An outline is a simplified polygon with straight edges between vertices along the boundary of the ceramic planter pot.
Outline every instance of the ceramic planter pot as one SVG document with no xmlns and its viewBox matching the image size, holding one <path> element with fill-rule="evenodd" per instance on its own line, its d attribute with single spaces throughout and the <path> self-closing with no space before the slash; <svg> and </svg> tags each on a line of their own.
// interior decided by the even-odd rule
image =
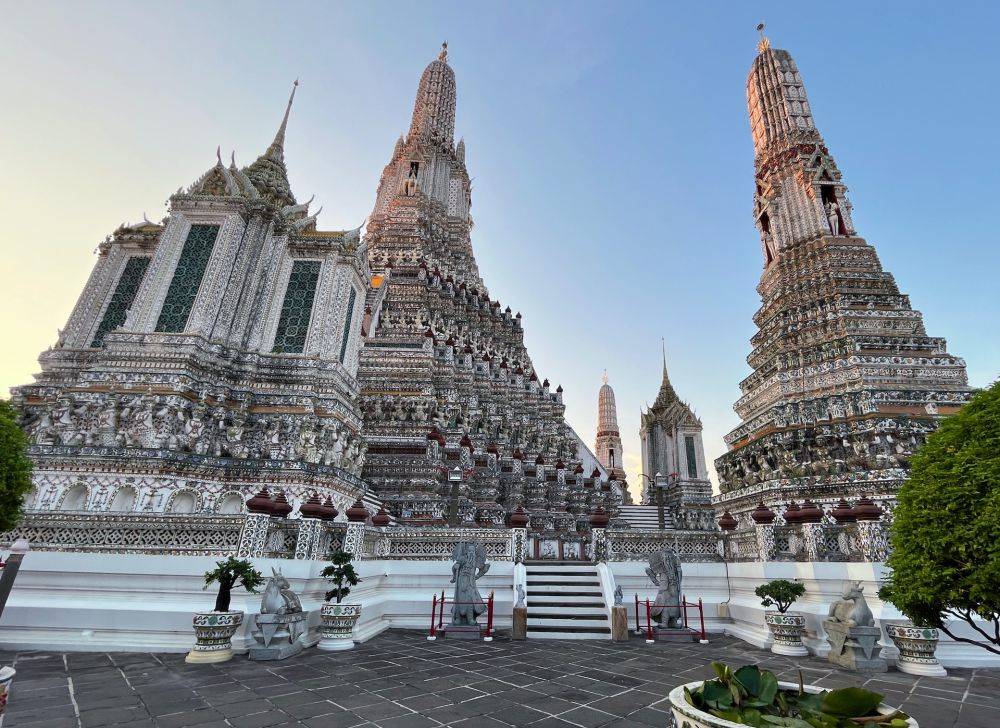
<svg viewBox="0 0 1000 728">
<path fill-rule="evenodd" d="M 946 676 L 947 672 L 936 658 L 935 653 L 939 638 L 939 631 L 934 628 L 916 627 L 909 623 L 904 624 L 889 624 L 885 625 L 886 633 L 898 650 L 899 654 L 896 663 L 896 668 L 905 673 L 924 676 Z"/>
<path fill-rule="evenodd" d="M 317 646 L 319 650 L 334 651 L 348 650 L 353 648 L 354 644 L 352 637 L 353 631 L 361 613 L 361 604 L 351 604 L 324 603 L 321 608 L 321 623 L 320 628 L 321 638 Z"/>
<path fill-rule="evenodd" d="M 243 611 L 217 612 L 213 611 L 194 614 L 193 623 L 196 639 L 196 643 L 194 647 L 188 654 L 185 661 L 189 663 L 216 663 L 228 661 L 233 657 L 231 640 L 243 622 Z"/>
<path fill-rule="evenodd" d="M 6 707 L 9 699 L 11 684 L 16 672 L 13 667 L 6 666 L 0 669 L 0 726 L 2 726 Z"/>
<path fill-rule="evenodd" d="M 678 686 L 669 693 L 672 714 L 677 728 L 746 728 L 745 725 L 713 716 L 697 709 L 688 703 L 684 693 L 685 686 L 692 692 L 701 686 L 703 681 L 699 680 Z M 779 688 L 783 690 L 798 690 L 798 684 L 787 682 L 779 682 Z M 895 709 L 883 703 L 878 708 L 879 714 L 886 715 L 894 713 Z M 805 691 L 811 693 L 821 692 L 824 688 L 806 685 Z M 917 721 L 911 718 L 907 720 L 909 728 L 919 728 Z"/>
<path fill-rule="evenodd" d="M 809 652 L 802 642 L 802 638 L 805 628 L 805 616 L 799 613 L 781 613 L 775 610 L 766 610 L 765 615 L 765 621 L 773 636 L 771 651 L 776 654 L 790 656 L 808 656 Z"/>
</svg>

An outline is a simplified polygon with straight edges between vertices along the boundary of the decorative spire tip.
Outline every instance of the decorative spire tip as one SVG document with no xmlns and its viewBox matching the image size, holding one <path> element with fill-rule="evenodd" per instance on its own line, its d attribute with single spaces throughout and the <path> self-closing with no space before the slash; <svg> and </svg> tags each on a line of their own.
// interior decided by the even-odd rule
<svg viewBox="0 0 1000 728">
<path fill-rule="evenodd" d="M 448 46 L 447 41 L 442 42 L 442 49 L 439 54 L 438 59 L 443 62 L 447 62 Z"/>
<path fill-rule="evenodd" d="M 757 30 L 759 34 L 758 51 L 762 53 L 770 48 L 770 40 L 764 35 L 765 23 L 762 22 L 757 25 Z"/>
<path fill-rule="evenodd" d="M 603 373 L 602 380 L 603 384 L 608 384 L 608 374 L 606 368 Z"/>
</svg>

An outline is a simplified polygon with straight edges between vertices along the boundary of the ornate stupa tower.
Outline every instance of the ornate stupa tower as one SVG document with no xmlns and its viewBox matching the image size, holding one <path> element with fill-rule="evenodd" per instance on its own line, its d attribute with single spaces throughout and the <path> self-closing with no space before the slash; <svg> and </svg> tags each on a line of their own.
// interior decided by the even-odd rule
<svg viewBox="0 0 1000 728">
<path fill-rule="evenodd" d="M 588 527 L 591 510 L 600 506 L 613 514 L 622 497 L 620 484 L 603 478 L 598 462 L 563 418 L 562 387 L 551 390 L 548 380 L 540 380 L 524 346 L 521 317 L 491 298 L 480 276 L 471 247 L 471 182 L 465 165 L 465 141 L 455 142 L 456 80 L 444 47 L 421 75 L 408 133 L 398 139 L 380 179 L 375 206 L 367 227 L 366 242 L 374 276 L 366 304 L 367 340 L 360 363 L 361 402 L 369 448 L 364 477 L 400 522 L 416 525 L 456 520 L 467 525 L 502 526 L 512 512 L 523 507 L 537 533 L 569 534 Z"/>
<path fill-rule="evenodd" d="M 843 177 L 814 122 L 803 81 L 789 52 L 772 48 L 763 35 L 747 81 L 748 108 L 755 155 L 754 217 L 761 239 L 764 269 L 758 287 L 763 302 L 754 319 L 759 327 L 748 362 L 754 371 L 740 384 L 743 394 L 734 406 L 742 423 L 725 438 L 730 451 L 716 461 L 722 494 L 716 504 L 738 515 L 762 500 L 772 505 L 807 497 L 821 504 L 865 494 L 882 499 L 888 507 L 906 473 L 910 457 L 943 415 L 955 412 L 970 396 L 964 361 L 948 353 L 944 339 L 926 335 L 921 315 L 881 265 L 875 250 L 855 230 Z"/>
<path fill-rule="evenodd" d="M 707 475 L 702 433 L 702 424 L 689 405 L 679 398 L 669 378 L 664 347 L 661 385 L 654 403 L 641 414 L 640 436 L 643 468 L 642 504 L 648 505 L 656 502 L 655 488 L 662 488 L 664 501 L 678 527 L 699 529 L 712 528 L 711 485 Z"/>
<path fill-rule="evenodd" d="M 614 391 L 608 382 L 607 371 L 603 376 L 603 383 L 599 391 L 598 402 L 598 418 L 595 442 L 595 452 L 600 462 L 609 473 L 613 473 L 620 479 L 624 479 L 625 475 L 623 464 L 623 449 L 618 426 L 616 405 Z"/>
</svg>

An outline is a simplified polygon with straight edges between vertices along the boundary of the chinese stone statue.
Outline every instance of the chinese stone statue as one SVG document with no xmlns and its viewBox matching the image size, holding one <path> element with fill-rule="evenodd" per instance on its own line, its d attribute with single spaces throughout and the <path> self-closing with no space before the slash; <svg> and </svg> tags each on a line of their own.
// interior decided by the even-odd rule
<svg viewBox="0 0 1000 728">
<path fill-rule="evenodd" d="M 451 627 L 475 627 L 478 636 L 477 617 L 486 611 L 486 605 L 476 585 L 476 580 L 488 571 L 489 567 L 486 558 L 485 545 L 466 542 L 461 542 L 454 545 L 452 556 L 453 562 L 451 583 L 455 585 Z"/>
<path fill-rule="evenodd" d="M 653 584 L 659 588 L 651 613 L 652 617 L 660 623 L 658 629 L 680 629 L 681 610 L 680 605 L 682 572 L 680 560 L 675 551 L 669 547 L 664 547 L 661 551 L 653 553 L 649 559 L 649 567 L 645 570 Z"/>
</svg>

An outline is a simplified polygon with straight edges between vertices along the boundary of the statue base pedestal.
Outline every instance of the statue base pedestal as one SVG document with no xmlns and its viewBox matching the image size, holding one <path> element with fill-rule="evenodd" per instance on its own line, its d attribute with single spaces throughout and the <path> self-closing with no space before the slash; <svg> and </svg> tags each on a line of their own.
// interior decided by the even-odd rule
<svg viewBox="0 0 1000 728">
<path fill-rule="evenodd" d="M 653 631 L 654 639 L 658 642 L 689 642 L 698 641 L 699 634 L 687 628 L 682 627 L 678 628 L 668 628 L 654 627 Z"/>
<path fill-rule="evenodd" d="M 453 625 L 447 625 L 439 630 L 438 634 L 443 638 L 470 640 L 478 640 L 482 638 L 482 634 L 483 628 L 478 625 L 461 626 Z"/>
<path fill-rule="evenodd" d="M 628 630 L 628 614 L 625 605 L 617 605 L 612 607 L 612 640 L 615 642 L 627 642 L 630 638 Z"/>
<path fill-rule="evenodd" d="M 513 614 L 512 631 L 511 636 L 513 640 L 525 640 L 527 631 L 527 607 L 513 607 Z"/>
<path fill-rule="evenodd" d="M 285 659 L 301 652 L 303 648 L 302 637 L 305 633 L 307 616 L 305 611 L 283 615 L 271 614 L 259 614 L 254 617 L 258 630 L 252 634 L 258 643 L 249 648 L 249 659 L 255 661 L 268 661 Z"/>
<path fill-rule="evenodd" d="M 831 648 L 827 657 L 828 661 L 849 670 L 868 672 L 887 672 L 888 668 L 887 661 L 879 656 L 882 648 L 879 642 L 881 635 L 881 628 L 877 626 L 857 626 L 849 627 L 840 621 L 826 620 L 823 624 Z"/>
</svg>

